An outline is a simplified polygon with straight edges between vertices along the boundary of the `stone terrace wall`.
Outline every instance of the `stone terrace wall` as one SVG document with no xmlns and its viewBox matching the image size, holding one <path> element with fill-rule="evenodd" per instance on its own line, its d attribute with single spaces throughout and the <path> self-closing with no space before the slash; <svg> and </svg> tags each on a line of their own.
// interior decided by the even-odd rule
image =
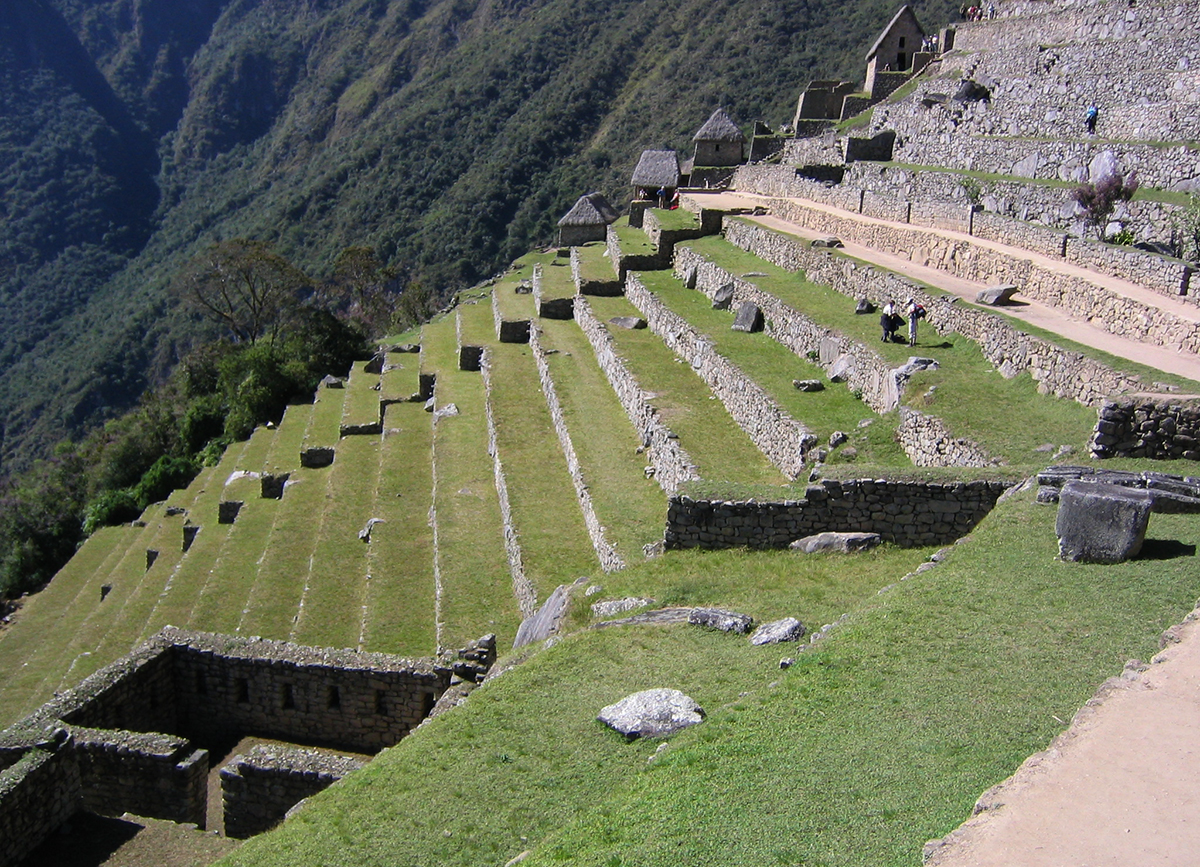
<svg viewBox="0 0 1200 867">
<path fill-rule="evenodd" d="M 224 809 L 224 830 L 228 837 L 241 839 L 265 832 L 283 820 L 289 810 L 302 800 L 320 792 L 349 773 L 362 767 L 362 762 L 348 757 L 286 747 L 256 745 L 245 754 L 236 756 L 221 769 L 220 774 Z"/>
<path fill-rule="evenodd" d="M 604 529 L 595 511 L 588 485 L 583 475 L 581 465 L 574 447 L 548 363 L 546 351 L 540 341 L 540 331 L 535 327 L 531 332 L 530 344 L 549 412 L 564 455 L 589 536 L 604 571 L 609 572 L 624 568 L 625 564 L 606 537 Z"/>
<path fill-rule="evenodd" d="M 917 467 L 947 467 L 951 466 L 984 467 L 998 463 L 977 444 L 969 440 L 955 437 L 940 419 L 916 411 L 906 407 L 900 407 L 899 412 L 901 420 L 897 430 L 897 435 L 906 453 Z"/>
<path fill-rule="evenodd" d="M 1097 406 L 1112 395 L 1146 389 L 1140 379 L 1114 370 L 1079 353 L 1062 350 L 1039 338 L 1022 333 L 991 313 L 961 304 L 947 302 L 946 296 L 931 295 L 914 283 L 899 275 L 807 247 L 803 242 L 747 221 L 729 220 L 724 235 L 733 244 L 787 270 L 804 271 L 809 280 L 829 286 L 853 299 L 866 298 L 878 305 L 912 296 L 929 310 L 929 322 L 941 333 L 958 333 L 976 342 L 989 362 L 1007 379 L 1029 371 L 1041 392 L 1071 399 L 1088 406 Z"/>
<path fill-rule="evenodd" d="M 610 225 L 607 231 L 607 248 L 609 256 L 620 284 L 624 284 L 628 273 L 638 271 L 660 270 L 670 266 L 670 256 L 663 256 L 657 252 L 653 254 L 627 255 L 622 250 L 619 237 L 614 227 Z"/>
<path fill-rule="evenodd" d="M 613 340 L 591 309 L 585 298 L 576 297 L 575 319 L 593 347 L 597 363 L 608 379 L 624 409 L 638 433 L 654 471 L 654 478 L 667 494 L 672 494 L 682 483 L 700 478 L 693 461 L 663 421 L 632 374 L 617 354 Z"/>
<path fill-rule="evenodd" d="M 766 332 L 798 356 L 805 357 L 815 353 L 820 364 L 832 375 L 836 372 L 849 388 L 861 391 L 864 402 L 877 412 L 888 412 L 899 404 L 899 390 L 891 369 L 884 359 L 862 344 L 820 325 L 750 282 L 735 276 L 691 249 L 677 248 L 675 272 L 685 283 L 711 297 L 720 287 L 733 285 L 735 304 L 747 301 L 757 304 L 764 314 Z M 731 220 L 727 226 L 739 225 Z"/>
<path fill-rule="evenodd" d="M 293 741 L 324 744 L 362 752 L 375 752 L 396 743 L 422 720 L 449 685 L 451 670 L 426 660 L 410 660 L 382 654 L 309 647 L 271 640 L 186 632 L 169 628 L 162 633 L 174 647 L 175 688 L 179 730 L 203 742 L 251 733 Z"/>
<path fill-rule="evenodd" d="M 1093 456 L 1097 458 L 1119 457 L 1200 460 L 1200 405 L 1193 401 L 1186 404 L 1160 403 L 1149 401 L 1120 401 L 1105 403 L 1100 409 L 1097 425 L 1089 444 Z"/>
<path fill-rule="evenodd" d="M 639 309 L 651 329 L 702 378 L 733 418 L 768 459 L 789 478 L 794 479 L 804 470 L 806 452 L 816 444 L 816 437 L 774 401 L 766 392 L 735 365 L 719 354 L 708 339 L 700 335 L 682 318 L 670 310 L 633 274 L 625 283 L 625 297 Z"/>
<path fill-rule="evenodd" d="M 720 233 L 722 224 L 723 212 L 715 209 L 701 208 L 697 216 L 699 226 L 693 229 L 663 230 L 654 209 L 647 209 L 643 218 L 643 229 L 663 260 L 670 261 L 675 245 L 681 242 Z"/>
<path fill-rule="evenodd" d="M 617 296 L 621 294 L 622 284 L 618 277 L 619 269 L 615 267 L 611 276 L 606 275 L 603 279 L 589 279 L 584 276 L 581 247 L 573 246 L 570 251 L 570 265 L 572 273 L 572 278 L 579 294 L 599 296 Z M 606 252 L 608 247 L 606 242 Z"/>
<path fill-rule="evenodd" d="M 0 773 L 0 867 L 9 867 L 17 864 L 80 809 L 81 788 L 78 767 L 68 742 L 54 752 L 36 749 L 30 751 L 14 765 Z"/>
<path fill-rule="evenodd" d="M 784 548 L 798 538 L 826 531 L 879 533 L 885 541 L 907 547 L 947 544 L 966 534 L 991 511 L 1000 495 L 1008 488 L 1008 483 L 988 481 L 941 483 L 870 480 L 844 481 L 827 480 L 808 488 L 802 499 L 773 502 L 697 500 L 684 496 L 672 497 L 669 505 L 666 548 Z"/>
<path fill-rule="evenodd" d="M 1186 352 L 1200 352 L 1200 324 L 1179 318 L 1167 311 L 1141 303 L 1109 291 L 1083 278 L 1068 276 L 992 249 L 918 229 L 864 222 L 815 210 L 793 201 L 777 200 L 771 208 L 781 218 L 803 225 L 818 226 L 843 238 L 881 250 L 907 256 L 915 262 L 932 266 L 956 276 L 987 284 L 1014 283 L 1026 296 L 1090 321 L 1112 333 L 1156 345 L 1176 347 Z"/>
<path fill-rule="evenodd" d="M 124 812 L 181 822 L 191 822 L 202 828 L 206 826 L 208 751 L 194 747 L 188 739 L 162 734 L 90 729 L 75 726 L 72 730 L 82 786 L 83 804 L 89 811 L 101 815 L 119 815 Z"/>
</svg>

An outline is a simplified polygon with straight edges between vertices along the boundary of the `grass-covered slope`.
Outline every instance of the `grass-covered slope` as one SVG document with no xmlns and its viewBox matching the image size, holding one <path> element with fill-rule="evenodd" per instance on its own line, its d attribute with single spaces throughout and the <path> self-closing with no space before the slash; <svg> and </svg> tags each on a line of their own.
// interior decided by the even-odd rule
<svg viewBox="0 0 1200 867">
<path fill-rule="evenodd" d="M 851 617 L 812 650 L 750 647 L 743 639 L 687 627 L 617 628 L 576 634 L 481 688 L 464 707 L 424 727 L 362 772 L 313 799 L 300 816 L 277 831 L 248 842 L 227 864 L 499 864 L 528 849 L 527 863 L 904 865 L 919 863 L 921 845 L 962 822 L 979 792 L 1010 774 L 1027 755 L 1045 746 L 1105 677 L 1118 673 L 1126 658 L 1147 658 L 1156 651 L 1159 633 L 1191 610 L 1198 586 L 1186 547 L 1200 542 L 1200 524 L 1195 517 L 1156 515 L 1144 557 L 1116 567 L 1089 566 L 1055 561 L 1054 511 L 1024 494 L 1005 503 L 939 566 L 874 595 L 916 566 L 922 552 L 880 551 L 864 561 L 779 554 L 674 553 L 628 574 L 644 592 L 695 602 L 731 601 L 763 618 L 794 614 L 815 626 L 849 610 Z M 662 754 L 654 742 L 628 743 L 593 720 L 600 708 L 635 690 L 656 686 L 680 687 L 707 708 L 707 721 L 672 738 Z M 780 655 L 798 656 L 796 666 L 779 672 Z M 766 572 L 778 577 L 759 586 L 753 578 Z"/>
</svg>

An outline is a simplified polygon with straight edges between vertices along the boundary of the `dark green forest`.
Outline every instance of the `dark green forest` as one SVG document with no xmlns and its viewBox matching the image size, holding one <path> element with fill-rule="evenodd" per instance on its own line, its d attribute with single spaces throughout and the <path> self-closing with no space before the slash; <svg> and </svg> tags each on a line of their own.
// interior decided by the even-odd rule
<svg viewBox="0 0 1200 867">
<path fill-rule="evenodd" d="M 605 4 L 534 0 L 11 0 L 0 23 L 0 294 L 0 477 L 26 468 L 64 439 L 76 440 L 134 405 L 146 387 L 161 385 L 184 356 L 219 333 L 173 301 L 167 289 L 185 263 L 214 242 L 240 237 L 268 244 L 316 280 L 330 276 L 337 256 L 351 246 L 373 247 L 403 287 L 445 298 L 552 236 L 554 224 L 580 194 L 597 188 L 620 204 L 628 199 L 626 181 L 641 148 L 666 144 L 686 151 L 693 131 L 721 104 L 742 123 L 789 121 L 799 91 L 812 77 L 862 77 L 862 54 L 897 6 L 883 0 L 618 0 Z M 949 20 L 950 4 L 941 1 L 918 9 L 928 28 Z"/>
</svg>

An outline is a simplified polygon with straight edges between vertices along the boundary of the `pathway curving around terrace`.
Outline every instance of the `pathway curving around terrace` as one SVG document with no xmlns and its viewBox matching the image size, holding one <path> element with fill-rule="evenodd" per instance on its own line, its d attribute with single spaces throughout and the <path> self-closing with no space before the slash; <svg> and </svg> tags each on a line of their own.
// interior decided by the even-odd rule
<svg viewBox="0 0 1200 867">
<path fill-rule="evenodd" d="M 1060 309 L 1021 297 L 1022 304 L 989 309 L 1030 325 L 1128 360 L 1181 376 L 1200 381 L 1200 356 L 1152 345 L 1110 333 L 1084 320 L 1069 316 Z M 1098 286 L 1142 304 L 1164 310 L 1183 320 L 1200 323 L 1200 307 L 1147 290 L 1129 281 L 1095 272 L 1020 248 L 949 230 L 922 226 L 921 230 L 953 241 L 967 243 L 994 250 L 1005 255 L 1032 261 L 1039 266 L 1067 276 L 1080 277 Z M 843 240 L 844 250 L 847 255 L 927 284 L 973 303 L 977 292 L 987 288 L 987 284 L 955 276 L 935 268 L 918 264 L 898 255 Z M 731 191 L 719 193 L 691 192 L 685 196 L 685 205 L 694 211 L 702 208 L 723 210 L 767 208 L 776 197 Z M 787 200 L 836 217 L 862 223 L 912 229 L 909 224 L 865 216 L 808 199 L 794 197 Z M 826 236 L 824 232 L 768 214 L 745 217 L 769 228 L 808 240 Z"/>
</svg>

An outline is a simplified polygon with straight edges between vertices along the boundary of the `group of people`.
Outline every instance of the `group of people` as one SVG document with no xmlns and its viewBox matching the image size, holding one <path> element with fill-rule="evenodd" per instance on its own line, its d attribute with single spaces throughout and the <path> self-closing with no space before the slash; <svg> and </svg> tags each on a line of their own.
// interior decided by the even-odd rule
<svg viewBox="0 0 1200 867">
<path fill-rule="evenodd" d="M 897 333 L 905 323 L 905 319 L 898 313 L 895 303 L 889 300 L 882 309 L 880 320 L 883 342 L 892 342 L 897 340 Z M 907 317 L 908 329 L 908 346 L 916 346 L 918 322 L 927 315 L 926 308 L 909 296 L 904 305 L 904 313 Z"/>
<path fill-rule="evenodd" d="M 678 189 L 673 190 L 670 195 L 665 187 L 660 187 L 653 199 L 659 208 L 674 210 L 679 208 L 680 204 L 680 193 Z M 638 200 L 650 200 L 651 196 L 649 192 L 646 188 L 638 188 Z"/>
<path fill-rule="evenodd" d="M 990 20 L 996 18 L 996 10 L 994 4 L 989 4 L 986 10 L 981 6 L 976 6 L 964 4 L 960 9 L 960 14 L 964 21 L 982 21 L 986 18 Z"/>
<path fill-rule="evenodd" d="M 938 35 L 930 35 L 923 38 L 921 48 L 921 52 L 936 54 L 938 50 Z"/>
</svg>

